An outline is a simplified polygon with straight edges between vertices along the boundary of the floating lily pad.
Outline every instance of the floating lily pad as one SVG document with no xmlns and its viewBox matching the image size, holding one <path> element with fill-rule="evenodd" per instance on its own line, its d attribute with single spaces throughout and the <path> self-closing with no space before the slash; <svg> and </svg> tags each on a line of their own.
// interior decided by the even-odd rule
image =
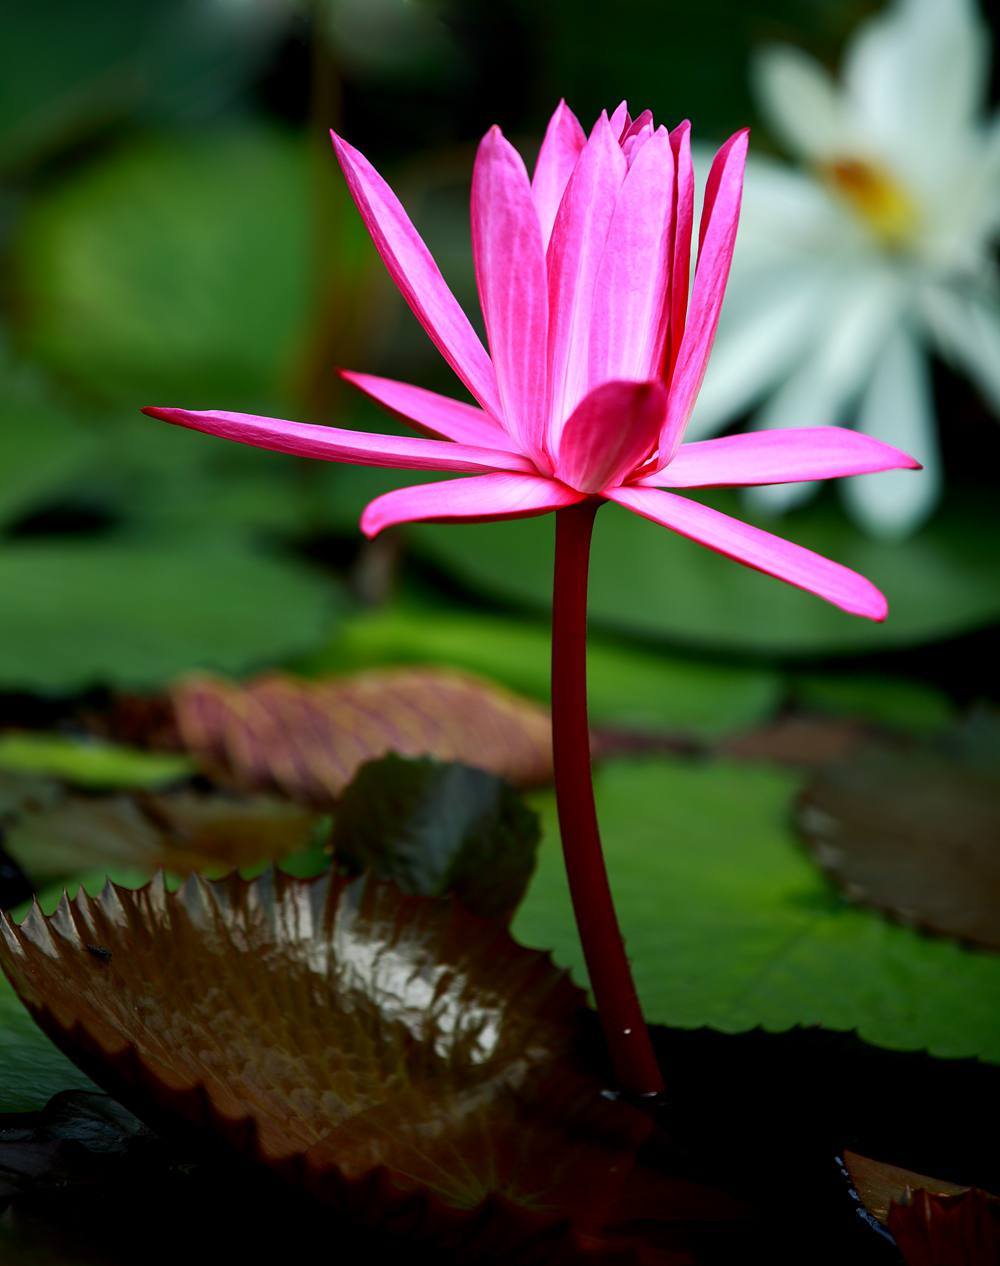
<svg viewBox="0 0 1000 1266">
<path fill-rule="evenodd" d="M 363 765 L 337 805 L 330 845 L 338 868 L 354 874 L 366 870 L 395 882 L 403 891 L 431 896 L 456 895 L 466 909 L 481 916 L 509 920 L 531 878 L 540 831 L 536 816 L 503 780 L 485 771 L 462 764 L 406 759 L 393 755 Z"/>
<path fill-rule="evenodd" d="M 1000 951 L 1000 715 L 984 713 L 959 731 L 958 742 L 944 740 L 920 746 L 902 741 L 867 744 L 845 759 L 822 769 L 800 798 L 796 820 L 818 863 L 852 902 L 881 910 L 906 922 Z"/>
<path fill-rule="evenodd" d="M 0 349 L 0 523 L 6 523 L 30 511 L 39 503 L 56 495 L 83 465 L 95 448 L 93 435 L 64 408 L 28 370 L 10 363 L 10 358 Z"/>
<path fill-rule="evenodd" d="M 243 131 L 188 137 L 182 142 L 144 140 L 111 156 L 48 192 L 29 213 L 20 238 L 16 285 L 21 338 L 30 352 L 102 397 L 140 404 L 216 400 L 231 408 L 258 407 L 269 398 L 301 345 L 312 280 L 308 263 L 309 172 L 305 147 L 276 133 Z"/>
<path fill-rule="evenodd" d="M 182 788 L 173 791 L 84 796 L 73 793 L 55 783 L 0 780 L 0 819 L 8 851 L 39 888 L 55 879 L 97 870 L 116 873 L 124 869 L 149 875 L 160 868 L 179 874 L 201 871 L 220 872 L 256 863 L 276 861 L 310 844 L 320 822 L 317 815 L 298 805 L 261 796 L 244 798 Z"/>
<path fill-rule="evenodd" d="M 778 675 L 765 669 L 741 668 L 622 645 L 606 638 L 592 637 L 588 647 L 588 691 L 591 720 L 596 725 L 709 737 L 759 721 L 776 707 L 781 692 Z M 389 663 L 444 664 L 480 673 L 545 703 L 549 699 L 551 650 L 550 632 L 546 623 L 456 610 L 387 609 L 345 620 L 332 644 L 303 665 L 308 672 L 340 671 Z"/>
<path fill-rule="evenodd" d="M 1000 618 L 1000 589 L 996 584 L 996 559 L 1000 546 L 1000 526 L 990 508 L 972 504 L 950 505 L 916 537 L 905 543 L 877 542 L 864 537 L 834 506 L 821 502 L 763 526 L 865 574 L 886 592 L 891 613 L 883 626 L 848 615 L 813 596 L 741 566 L 615 506 L 602 507 L 595 526 L 589 612 L 595 626 L 674 642 L 698 649 L 797 656 L 865 652 L 919 644 L 990 624 Z M 475 525 L 427 524 L 410 530 L 413 545 L 475 590 L 532 607 L 547 608 L 551 601 L 553 534 L 552 516 Z M 732 495 L 718 493 L 704 499 L 720 509 L 749 520 L 746 508 Z"/>
<path fill-rule="evenodd" d="M 58 734 L 9 732 L 0 735 L 0 771 L 47 776 L 60 779 L 74 786 L 96 789 L 117 788 L 154 788 L 189 776 L 193 771 L 193 762 L 183 754 L 148 752 L 105 742 L 64 737 Z"/>
<path fill-rule="evenodd" d="M 304 652 L 327 634 L 340 597 L 333 581 L 244 545 L 185 542 L 183 548 L 161 542 L 95 541 L 68 542 L 48 539 L 0 545 L 0 590 L 5 596 L 3 637 L 0 641 L 0 689 L 70 694 L 102 683 L 134 688 L 154 686 L 195 667 L 235 672 Z"/>
<path fill-rule="evenodd" d="M 881 673 L 842 673 L 832 674 L 813 673 L 796 675 L 791 685 L 795 701 L 802 708 L 840 716 L 856 717 L 909 732 L 930 733 L 943 727 L 953 718 L 954 710 L 947 696 L 941 691 L 923 682 Z"/>
<path fill-rule="evenodd" d="M 28 1013 L 5 977 L 0 972 L 0 1112 L 25 1112 L 39 1109 L 55 1094 L 68 1089 L 96 1090 L 95 1084 L 45 1036 Z"/>
<path fill-rule="evenodd" d="M 272 675 L 244 685 L 211 678 L 194 678 L 176 685 L 171 695 L 182 743 L 208 770 L 250 788 L 276 788 L 295 799 L 325 805 L 337 798 L 363 763 L 389 753 L 470 762 L 521 786 L 542 783 L 551 776 L 551 742 L 549 714 L 539 706 L 471 675 L 433 669 L 389 669 L 319 682 Z"/>
<path fill-rule="evenodd" d="M 137 893 L 109 888 L 97 901 L 82 895 L 48 919 L 35 912 L 20 926 L 0 922 L 0 962 L 38 1022 L 106 1087 L 151 1121 L 181 1121 L 283 1176 L 356 1220 L 443 1245 L 474 1260 L 499 1260 L 545 1238 L 545 1260 L 602 1253 L 620 1223 L 625 1251 L 639 1221 L 688 1226 L 718 1210 L 718 1195 L 695 1182 L 670 1177 L 642 1160 L 637 1151 L 653 1130 L 649 1117 L 600 1093 L 601 1082 L 575 1070 L 571 1057 L 581 996 L 545 956 L 521 949 L 494 923 L 475 919 L 450 903 L 403 896 L 392 885 L 324 878 L 309 884 L 277 875 L 247 883 L 234 877 L 213 886 L 193 879 L 172 895 L 158 882 Z M 88 943 L 107 947 L 106 959 L 87 952 Z"/>
<path fill-rule="evenodd" d="M 650 759 L 602 767 L 595 784 L 608 864 L 639 993 L 651 1021 L 678 1027 L 711 1026 L 730 1033 L 760 1027 L 773 1032 L 804 1024 L 857 1032 L 867 1041 L 899 1050 L 925 1050 L 942 1057 L 972 1057 L 1000 1063 L 1000 956 L 918 933 L 844 902 L 800 848 L 786 819 L 800 779 L 787 772 L 723 762 L 699 765 Z M 585 980 L 583 961 L 568 899 L 552 796 L 534 800 L 543 813 L 544 837 L 534 880 L 513 922 L 514 934 L 526 944 L 553 947 L 556 958 Z"/>
</svg>

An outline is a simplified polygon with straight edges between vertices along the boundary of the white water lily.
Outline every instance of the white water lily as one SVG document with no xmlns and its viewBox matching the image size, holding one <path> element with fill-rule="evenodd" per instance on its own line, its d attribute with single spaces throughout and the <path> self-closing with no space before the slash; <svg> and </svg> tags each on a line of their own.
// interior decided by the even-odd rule
<svg viewBox="0 0 1000 1266">
<path fill-rule="evenodd" d="M 897 0 L 859 28 L 847 48 L 839 84 L 807 53 L 785 46 L 767 48 L 753 64 L 757 96 L 774 133 L 803 165 L 796 169 L 770 160 L 752 159 L 747 171 L 740 241 L 715 352 L 689 434 L 708 435 L 756 401 L 762 401 L 753 426 L 848 425 L 912 452 L 926 467 L 920 480 L 894 474 L 848 480 L 843 490 L 853 515 L 867 528 L 882 535 L 904 535 L 929 516 L 940 494 L 941 475 L 927 357 L 934 350 L 973 381 L 987 402 L 1000 414 L 1000 291 L 992 249 L 1000 223 L 1000 116 L 982 118 L 991 41 L 972 0 Z M 797 484 L 754 489 L 756 504 L 777 512 L 807 497 L 814 485 Z"/>
</svg>

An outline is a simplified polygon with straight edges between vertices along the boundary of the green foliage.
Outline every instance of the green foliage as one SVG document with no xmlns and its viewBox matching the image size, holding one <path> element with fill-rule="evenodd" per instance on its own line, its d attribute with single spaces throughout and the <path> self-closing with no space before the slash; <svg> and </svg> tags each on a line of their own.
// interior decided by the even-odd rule
<svg viewBox="0 0 1000 1266">
<path fill-rule="evenodd" d="M 771 525 L 779 534 L 862 572 L 883 588 L 889 598 L 890 618 L 882 626 L 848 615 L 817 598 L 737 564 L 613 505 L 602 509 L 596 524 L 589 610 L 596 627 L 670 640 L 703 650 L 797 656 L 870 651 L 917 644 L 986 625 L 1000 617 L 1000 591 L 995 582 L 1000 530 L 995 516 L 970 500 L 949 506 L 920 535 L 905 543 L 871 541 L 850 525 L 836 507 L 820 502 Z M 468 585 L 503 599 L 538 608 L 551 601 L 552 524 L 545 518 L 474 525 L 422 525 L 411 532 L 414 544 Z M 726 512 L 747 517 L 736 496 L 716 493 L 711 503 Z"/>
<path fill-rule="evenodd" d="M 115 153 L 36 203 L 22 227 L 15 280 L 22 337 L 28 350 L 98 396 L 132 404 L 200 404 L 263 410 L 302 342 L 311 284 L 307 255 L 309 187 L 305 147 L 277 134 L 248 131 L 175 140 L 144 141 Z"/>
<path fill-rule="evenodd" d="M 338 605 L 336 584 L 306 570 L 236 543 L 197 542 L 62 541 L 49 538 L 0 546 L 0 591 L 17 598 L 6 605 L 0 651 L 0 689 L 31 689 L 41 693 L 71 693 L 99 684 L 147 688 L 193 667 L 240 673 L 280 657 L 303 653 L 321 637 Z"/>
<path fill-rule="evenodd" d="M 0 973 L 0 1112 L 21 1112 L 41 1109 L 52 1095 L 66 1089 L 94 1089 L 93 1083 L 52 1044 L 29 1015 L 4 976 Z"/>
<path fill-rule="evenodd" d="M 20 774 L 36 774 L 61 779 L 74 786 L 86 788 L 148 788 L 157 787 L 189 775 L 194 769 L 189 757 L 178 754 L 145 752 L 112 744 L 74 739 L 51 734 L 7 733 L 0 736 L 0 770 Z"/>
<path fill-rule="evenodd" d="M 640 730 L 667 731 L 710 737 L 759 721 L 776 707 L 780 688 L 777 675 L 767 670 L 732 667 L 621 644 L 606 637 L 593 637 L 588 648 L 588 681 L 591 718 L 595 724 Z M 548 701 L 551 651 L 549 628 L 538 622 L 444 608 L 395 607 L 345 620 L 331 646 L 305 662 L 308 672 L 343 671 L 385 663 L 444 664 L 477 672 L 539 700 Z"/>
<path fill-rule="evenodd" d="M 536 816 L 503 780 L 483 770 L 460 764 L 388 756 L 363 766 L 340 800 L 335 814 L 331 845 L 337 865 L 351 873 L 368 870 L 381 878 L 391 879 L 407 892 L 430 896 L 455 895 L 468 910 L 487 918 L 509 918 L 525 891 L 533 869 L 540 832 Z"/>
<path fill-rule="evenodd" d="M 773 1032 L 804 1024 L 857 1032 L 869 1042 L 900 1050 L 926 1049 L 938 1057 L 976 1057 L 1000 1063 L 1000 955 L 964 949 L 950 941 L 927 937 L 842 901 L 798 847 L 787 824 L 788 803 L 799 781 L 789 774 L 727 763 L 693 766 L 653 759 L 607 767 L 597 777 L 597 794 L 609 871 L 640 995 L 650 1021 L 681 1027 L 711 1026 L 732 1034 L 759 1026 Z M 534 881 L 513 923 L 514 934 L 528 945 L 552 946 L 557 959 L 584 980 L 582 957 L 568 899 L 551 795 L 537 798 L 546 835 Z"/>
</svg>

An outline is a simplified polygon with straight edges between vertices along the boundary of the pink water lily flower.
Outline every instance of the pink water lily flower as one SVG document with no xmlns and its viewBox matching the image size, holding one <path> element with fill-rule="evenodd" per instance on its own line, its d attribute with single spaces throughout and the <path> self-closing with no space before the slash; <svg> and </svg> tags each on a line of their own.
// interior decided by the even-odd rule
<svg viewBox="0 0 1000 1266">
<path fill-rule="evenodd" d="M 918 466 L 907 454 L 857 432 L 837 427 L 781 429 L 684 444 L 682 440 L 711 352 L 735 242 L 747 143 L 745 130 L 728 139 L 714 159 L 705 188 L 693 285 L 689 288 L 694 194 L 688 123 L 669 132 L 646 111 L 632 120 L 623 102 L 610 118 L 603 112 L 587 138 L 573 113 L 561 102 L 549 124 L 532 177 L 497 126 L 479 145 L 472 181 L 471 224 L 476 277 L 490 348 L 487 352 L 397 198 L 365 157 L 334 133 L 333 144 L 357 207 L 389 272 L 415 314 L 476 403 L 464 403 L 406 383 L 350 372 L 347 380 L 433 438 L 395 437 L 229 412 L 150 407 L 145 412 L 173 423 L 297 456 L 375 466 L 449 471 L 473 477 L 407 487 L 376 498 L 365 509 L 361 526 L 369 537 L 394 524 L 424 520 L 485 520 L 541 514 L 593 497 L 607 499 L 736 560 L 819 595 L 850 612 L 881 621 L 887 602 L 869 581 L 836 563 L 685 497 L 673 490 L 810 480 Z"/>
</svg>

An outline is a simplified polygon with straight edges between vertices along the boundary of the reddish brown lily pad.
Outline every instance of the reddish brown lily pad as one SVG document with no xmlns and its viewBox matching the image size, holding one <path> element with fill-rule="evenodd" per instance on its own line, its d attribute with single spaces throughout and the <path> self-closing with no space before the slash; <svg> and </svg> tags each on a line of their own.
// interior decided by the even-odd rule
<svg viewBox="0 0 1000 1266">
<path fill-rule="evenodd" d="M 272 674 L 245 685 L 205 676 L 188 679 L 174 688 L 172 699 L 182 743 L 206 768 L 245 787 L 277 789 L 290 797 L 325 806 L 338 797 L 362 763 L 389 753 L 471 763 L 522 787 L 544 783 L 551 778 L 551 735 L 548 711 L 470 674 L 443 670 L 406 668 L 370 672 L 347 678 L 311 682 Z"/>
<path fill-rule="evenodd" d="M 891 1207 L 887 1224 L 908 1266 L 995 1266 L 1000 1260 L 1000 1199 L 976 1188 L 948 1196 L 921 1190 L 910 1193 L 904 1201 Z"/>
<path fill-rule="evenodd" d="M 910 924 L 1000 951 L 1000 739 L 1000 722 L 984 714 L 968 722 L 961 730 L 933 744 L 918 746 L 901 741 L 872 743 L 822 770 L 800 797 L 797 822 L 818 863 L 852 901 L 878 909 Z"/>
<path fill-rule="evenodd" d="M 137 893 L 109 886 L 98 900 L 81 894 L 47 919 L 36 910 L 19 926 L 0 922 L 0 964 L 43 1029 L 100 1084 L 156 1128 L 186 1122 L 359 1221 L 437 1245 L 472 1261 L 691 1260 L 674 1249 L 650 1259 L 629 1232 L 638 1221 L 680 1228 L 732 1212 L 732 1204 L 695 1182 L 671 1176 L 644 1162 L 640 1150 L 654 1129 L 648 1117 L 603 1093 L 601 1083 L 575 1066 L 574 1053 L 581 994 L 545 955 L 519 948 L 499 925 L 469 915 L 451 902 L 404 896 L 393 886 L 367 878 L 303 881 L 273 873 L 249 884 L 235 876 L 212 884 L 194 876 L 172 894 L 159 879 Z"/>
<path fill-rule="evenodd" d="M 77 794 L 52 781 L 0 776 L 0 824 L 10 854 L 35 883 L 92 869 L 130 868 L 149 873 L 161 868 L 180 874 L 237 867 L 281 859 L 306 845 L 315 833 L 320 819 L 315 810 L 263 795 L 244 796 L 187 787 L 168 791 L 89 795 Z"/>
</svg>

